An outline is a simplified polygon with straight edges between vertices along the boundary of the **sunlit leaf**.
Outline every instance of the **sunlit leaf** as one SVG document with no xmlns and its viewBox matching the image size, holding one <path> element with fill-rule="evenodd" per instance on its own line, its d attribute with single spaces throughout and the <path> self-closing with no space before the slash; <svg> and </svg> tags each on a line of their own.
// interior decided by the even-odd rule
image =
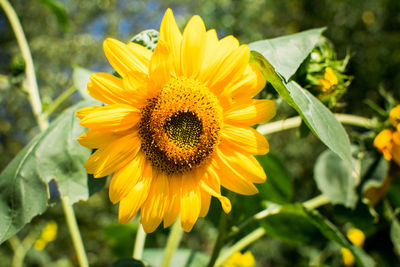
<svg viewBox="0 0 400 267">
<path fill-rule="evenodd" d="M 79 125 L 79 120 L 74 116 L 77 109 L 92 105 L 97 102 L 91 101 L 83 101 L 66 110 L 43 132 L 31 141 L 10 163 L 3 171 L 0 175 L 0 243 L 16 233 L 35 216 L 44 212 L 47 208 L 47 204 L 49 196 L 48 191 L 48 184 L 51 180 L 55 180 L 61 195 L 69 197 L 71 203 L 81 200 L 86 200 L 89 196 L 87 175 L 83 165 L 91 153 L 89 149 L 82 147 L 77 141 L 77 137 L 83 133 L 85 129 Z"/>
<path fill-rule="evenodd" d="M 306 90 L 302 88 L 296 83 L 292 81 L 285 85 L 275 71 L 269 62 L 258 52 L 252 52 L 253 60 L 258 63 L 265 79 L 269 82 L 288 104 L 292 106 L 296 110 L 313 133 L 330 149 L 341 157 L 347 164 L 355 169 L 351 155 L 350 142 L 347 134 L 342 125 L 337 120 L 333 114 L 317 99 L 310 93 Z"/>
<path fill-rule="evenodd" d="M 325 150 L 317 159 L 314 169 L 314 179 L 320 191 L 334 204 L 341 204 L 347 207 L 355 208 L 358 198 L 356 191 L 356 188 L 359 182 L 359 179 L 357 175 L 348 164 L 341 159 L 338 155 L 329 150 Z"/>
<path fill-rule="evenodd" d="M 291 200 L 293 190 L 292 186 L 292 182 L 288 171 L 283 161 L 276 155 L 271 152 L 264 156 L 257 156 L 257 160 L 259 161 L 261 165 L 264 169 L 267 175 L 267 182 L 256 185 L 260 192 L 259 196 L 264 200 L 270 201 L 281 204 L 287 203 Z"/>
<path fill-rule="evenodd" d="M 263 55 L 279 74 L 283 77 L 286 82 L 289 81 L 292 76 L 311 52 L 325 28 L 318 28 L 276 38 L 253 42 L 249 44 L 250 50 L 258 52 Z"/>
<path fill-rule="evenodd" d="M 80 66 L 75 66 L 73 69 L 73 83 L 76 88 L 77 88 L 83 99 L 93 99 L 88 93 L 86 88 L 89 81 L 90 81 L 89 77 L 93 72 L 87 69 L 79 67 Z"/>
<path fill-rule="evenodd" d="M 56 18 L 59 25 L 62 30 L 66 31 L 68 30 L 69 22 L 68 14 L 67 13 L 64 6 L 59 2 L 52 0 L 38 0 L 41 4 L 49 10 Z"/>
<path fill-rule="evenodd" d="M 159 38 L 159 33 L 158 31 L 153 29 L 149 29 L 141 32 L 132 37 L 131 42 L 133 42 L 141 45 L 152 51 L 154 51 L 155 48 Z"/>
</svg>

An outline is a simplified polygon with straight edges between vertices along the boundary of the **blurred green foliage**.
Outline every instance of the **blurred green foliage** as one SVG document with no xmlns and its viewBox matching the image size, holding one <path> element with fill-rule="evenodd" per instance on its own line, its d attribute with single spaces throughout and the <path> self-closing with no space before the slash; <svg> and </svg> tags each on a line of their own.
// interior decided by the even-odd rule
<svg viewBox="0 0 400 267">
<path fill-rule="evenodd" d="M 344 58 L 349 50 L 351 57 L 346 73 L 354 78 L 342 100 L 346 104 L 340 111 L 368 116 L 374 113 L 362 101 L 367 98 L 381 104 L 384 98 L 377 92 L 380 86 L 400 100 L 400 0 L 342 0 L 338 1 L 318 0 L 244 0 L 240 1 L 218 0 L 189 1 L 185 0 L 158 1 L 100 0 L 87 1 L 71 0 L 12 0 L 12 4 L 20 18 L 31 48 L 38 78 L 44 109 L 58 96 L 73 85 L 73 66 L 79 66 L 96 71 L 112 71 L 102 51 L 102 42 L 107 36 L 128 41 L 138 32 L 151 28 L 158 29 L 165 9 L 171 7 L 180 26 L 184 25 L 193 14 L 200 14 L 208 28 L 215 28 L 220 37 L 233 34 L 243 43 L 294 33 L 316 27 L 328 27 L 324 34 L 335 46 L 339 58 Z M 4 168 L 19 151 L 39 132 L 22 85 L 24 66 L 14 35 L 4 14 L 0 12 L 0 155 L 0 170 Z M 116 210 L 108 201 L 107 192 L 104 190 L 93 196 L 87 203 L 76 205 L 77 215 L 92 266 L 110 266 L 115 258 L 126 256 L 129 251 L 119 247 L 115 240 L 133 235 L 134 227 L 115 228 Z M 325 149 L 314 136 L 299 139 L 294 130 L 269 137 L 271 150 L 277 152 L 279 158 L 272 157 L 277 163 L 284 162 L 293 183 L 294 192 L 284 192 L 279 198 L 292 197 L 294 201 L 302 201 L 319 192 L 313 180 L 313 166 L 319 153 Z M 293 266 L 294 260 L 299 266 L 322 262 L 336 266 L 341 264 L 337 247 L 320 245 L 312 247 L 291 245 L 275 239 L 268 238 L 253 245 L 254 254 L 260 266 Z M 382 220 L 372 228 L 363 225 L 374 220 L 367 206 L 359 202 L 355 211 L 341 207 L 325 207 L 323 212 L 339 214 L 333 221 L 346 227 L 346 222 L 359 226 L 369 236 L 364 248 L 383 266 L 389 266 L 396 262 L 388 231 L 389 222 Z M 50 266 L 49 261 L 55 266 L 72 266 L 77 263 L 59 204 L 55 204 L 45 215 L 34 219 L 33 225 L 44 225 L 47 218 L 57 218 L 60 231 L 58 239 L 42 252 L 32 250 L 28 252 L 27 262 L 32 266 Z M 182 246 L 210 253 L 216 230 L 211 226 L 218 218 L 219 207 L 214 200 L 210 212 L 210 220 L 199 220 L 190 236 L 185 236 Z M 147 247 L 163 247 L 169 230 L 160 230 L 148 238 Z M 6 266 L 10 265 L 12 250 L 6 242 L 0 248 L 0 262 Z M 53 116 L 81 98 L 80 93 L 75 93 Z M 238 196 L 237 202 L 253 214 L 251 201 L 260 202 L 254 199 L 245 202 Z M 277 103 L 279 114 L 295 113 L 288 105 Z M 29 226 L 17 235 L 22 239 L 30 232 L 39 230 Z M 395 189 L 389 189 L 389 198 L 398 199 Z M 385 209 L 381 202 L 374 208 L 379 212 Z M 392 232 L 399 228 L 396 219 L 392 225 Z M 132 247 L 130 242 L 125 248 Z M 230 224 L 237 225 L 239 221 Z"/>
</svg>

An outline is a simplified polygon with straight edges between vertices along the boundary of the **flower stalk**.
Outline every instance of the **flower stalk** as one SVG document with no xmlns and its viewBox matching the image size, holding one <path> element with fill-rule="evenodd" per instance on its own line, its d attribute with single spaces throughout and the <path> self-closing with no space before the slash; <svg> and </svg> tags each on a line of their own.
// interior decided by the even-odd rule
<svg viewBox="0 0 400 267">
<path fill-rule="evenodd" d="M 301 122 L 301 117 L 299 116 L 290 118 L 261 125 L 257 127 L 257 131 L 264 135 L 267 135 L 295 128 L 300 126 Z M 369 129 L 374 127 L 372 120 L 363 117 L 347 114 L 342 114 L 334 113 L 336 119 L 343 124 L 361 127 Z"/>
<path fill-rule="evenodd" d="M 75 250 L 77 254 L 78 259 L 80 267 L 87 267 L 89 266 L 88 261 L 79 229 L 73 209 L 72 205 L 69 202 L 69 198 L 67 197 L 61 197 L 61 201 L 64 213 L 66 217 L 67 224 L 69 229 Z"/>
<path fill-rule="evenodd" d="M 42 108 L 37 82 L 33 61 L 30 49 L 23 30 L 22 26 L 18 17 L 14 9 L 7 0 L 0 0 L 0 5 L 3 9 L 9 21 L 14 32 L 24 60 L 25 61 L 26 83 L 25 87 L 28 93 L 33 113 L 38 123 L 41 130 L 47 129 L 48 125 L 48 121 L 44 117 L 42 113 Z"/>
<path fill-rule="evenodd" d="M 147 235 L 144 231 L 143 226 L 142 226 L 139 221 L 138 226 L 138 228 L 134 246 L 133 254 L 133 258 L 141 261 Z"/>
<path fill-rule="evenodd" d="M 178 218 L 173 225 L 173 226 L 169 235 L 162 262 L 161 266 L 164 267 L 169 267 L 174 253 L 175 251 L 178 247 L 183 235 L 183 229 L 181 228 L 180 221 Z"/>
</svg>

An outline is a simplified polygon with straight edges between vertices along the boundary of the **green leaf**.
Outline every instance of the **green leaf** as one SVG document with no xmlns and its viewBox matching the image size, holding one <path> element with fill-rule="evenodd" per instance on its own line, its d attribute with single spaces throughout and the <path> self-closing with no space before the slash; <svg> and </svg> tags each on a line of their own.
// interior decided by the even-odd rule
<svg viewBox="0 0 400 267">
<path fill-rule="evenodd" d="M 359 182 L 358 177 L 353 175 L 353 169 L 336 154 L 329 150 L 325 150 L 318 158 L 314 167 L 314 179 L 320 191 L 334 204 L 341 204 L 347 207 L 354 208 L 357 202 L 358 198 L 356 191 L 356 188 Z"/>
<path fill-rule="evenodd" d="M 141 45 L 152 51 L 154 51 L 155 48 L 159 38 L 159 33 L 158 31 L 153 29 L 148 29 L 150 30 L 146 30 L 139 33 L 133 37 L 132 36 L 131 42 L 133 42 Z"/>
<path fill-rule="evenodd" d="M 77 141 L 77 137 L 83 133 L 85 129 L 79 125 L 79 120 L 74 116 L 77 109 L 92 105 L 97 102 L 91 101 L 82 101 L 62 113 L 46 130 L 31 141 L 10 163 L 3 171 L 0 175 L 0 244 L 4 241 L 16 233 L 35 216 L 42 213 L 47 209 L 48 195 L 48 183 L 55 178 L 60 194 L 69 197 L 71 203 L 81 200 L 85 200 L 89 197 L 87 175 L 83 165 L 90 155 L 90 150 L 81 146 Z"/>
<path fill-rule="evenodd" d="M 317 228 L 315 228 L 313 224 L 310 223 L 307 216 L 305 215 L 301 204 L 291 204 L 289 205 L 285 205 L 279 208 L 277 212 L 272 212 L 263 220 L 261 225 L 265 228 L 267 235 L 280 239 L 284 241 L 296 244 L 313 244 L 317 239 L 321 240 L 322 237 Z"/>
<path fill-rule="evenodd" d="M 267 155 L 261 156 L 255 156 L 261 165 L 264 169 L 267 175 L 267 182 L 257 185 L 260 192 L 259 196 L 264 200 L 266 200 L 281 204 L 287 203 L 290 201 L 293 192 L 292 183 L 289 173 L 283 161 L 275 154 L 270 151 Z"/>
<path fill-rule="evenodd" d="M 351 153 L 350 142 L 347 134 L 342 125 L 337 120 L 333 114 L 317 99 L 313 95 L 293 81 L 285 85 L 283 83 L 280 77 L 276 73 L 274 69 L 268 61 L 258 52 L 252 52 L 252 57 L 259 65 L 264 77 L 282 97 L 284 100 L 296 110 L 313 133 L 330 149 L 337 154 L 350 166 L 356 169 L 356 168 L 353 164 Z"/>
<path fill-rule="evenodd" d="M 64 31 L 68 31 L 69 21 L 68 15 L 63 5 L 60 3 L 56 1 L 52 0 L 38 0 L 41 4 L 49 10 L 56 18 L 60 28 Z"/>
<path fill-rule="evenodd" d="M 76 88 L 77 88 L 83 99 L 93 99 L 88 93 L 86 88 L 89 81 L 90 81 L 89 77 L 93 72 L 87 69 L 77 66 L 76 65 L 73 69 L 73 83 Z"/>
<path fill-rule="evenodd" d="M 340 246 L 346 248 L 350 250 L 354 256 L 358 266 L 371 267 L 375 266 L 374 260 L 367 254 L 365 253 L 363 249 L 349 243 L 342 233 L 337 229 L 335 225 L 321 215 L 315 210 L 308 210 L 303 207 L 303 211 L 313 225 L 318 228 L 321 233 L 327 238 L 332 241 L 336 243 Z"/>
<path fill-rule="evenodd" d="M 390 232 L 390 236 L 395 249 L 398 255 L 399 253 L 400 255 L 400 223 L 396 217 L 394 216 L 392 220 Z"/>
<path fill-rule="evenodd" d="M 340 246 L 348 249 L 352 252 L 358 265 L 359 266 L 370 267 L 375 266 L 373 259 L 363 251 L 363 249 L 350 244 L 348 240 L 343 235 L 329 220 L 325 218 L 315 210 L 309 210 L 300 204 L 292 204 L 282 206 L 272 205 L 271 211 L 263 220 L 261 224 L 266 230 L 267 235 L 271 235 L 280 239 L 298 244 L 307 244 L 314 243 L 322 236 L 334 242 Z"/>
<path fill-rule="evenodd" d="M 282 75 L 286 82 L 290 80 L 290 79 L 300 66 L 302 62 L 306 59 L 311 52 L 325 28 L 318 28 L 305 31 L 298 33 L 276 38 L 253 42 L 248 45 L 251 51 L 256 51 L 265 57 L 280 75 Z"/>
<path fill-rule="evenodd" d="M 203 253 L 188 249 L 177 249 L 174 254 L 171 261 L 170 266 L 174 266 L 197 267 L 202 267 L 206 266 L 207 262 L 208 262 L 209 256 Z M 161 266 L 162 261 L 164 254 L 164 249 L 145 249 L 143 253 L 143 261 L 147 263 L 152 267 Z"/>
</svg>

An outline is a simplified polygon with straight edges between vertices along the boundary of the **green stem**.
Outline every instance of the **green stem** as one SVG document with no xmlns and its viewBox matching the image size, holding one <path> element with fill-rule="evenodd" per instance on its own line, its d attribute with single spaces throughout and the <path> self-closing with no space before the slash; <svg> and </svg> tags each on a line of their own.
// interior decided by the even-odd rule
<svg viewBox="0 0 400 267">
<path fill-rule="evenodd" d="M 279 132 L 286 130 L 292 129 L 300 126 L 301 122 L 301 116 L 297 116 L 291 118 L 274 122 L 261 125 L 256 128 L 261 134 L 266 135 Z M 368 128 L 368 129 L 373 127 L 373 123 L 370 119 L 358 116 L 346 114 L 339 114 L 334 114 L 338 121 L 344 124 L 356 126 L 361 127 Z"/>
<path fill-rule="evenodd" d="M 315 209 L 319 207 L 330 203 L 330 200 L 324 195 L 322 194 L 317 196 L 302 203 L 302 205 L 308 209 Z"/>
<path fill-rule="evenodd" d="M 133 254 L 133 258 L 139 260 L 141 260 L 145 244 L 147 234 L 146 236 L 146 234 L 142 226 L 139 221 L 139 224 L 135 242 Z"/>
<path fill-rule="evenodd" d="M 19 46 L 23 57 L 25 62 L 25 70 L 27 78 L 27 88 L 34 116 L 38 122 L 40 129 L 42 130 L 46 129 L 48 125 L 48 121 L 43 117 L 42 112 L 42 107 L 38 89 L 37 81 L 34 66 L 30 49 L 23 30 L 21 24 L 15 11 L 12 7 L 7 0 L 0 0 L 0 5 L 3 9 L 6 15 L 10 22 L 12 28 L 14 32 Z"/>
<path fill-rule="evenodd" d="M 44 114 L 45 118 L 48 119 L 53 112 L 65 101 L 78 89 L 74 86 L 72 86 L 69 88 L 60 95 L 55 100 L 46 110 Z"/>
<path fill-rule="evenodd" d="M 213 267 L 224 244 L 225 239 L 227 232 L 226 234 L 227 222 L 227 214 L 225 214 L 222 210 L 220 216 L 218 234 L 217 239 L 214 246 L 210 260 L 207 266 L 209 267 Z"/>
<path fill-rule="evenodd" d="M 259 239 L 266 234 L 265 229 L 261 227 L 260 227 L 255 230 L 241 239 L 237 242 L 231 247 L 226 250 L 217 260 L 215 264 L 216 267 L 220 266 L 227 260 L 236 252 L 242 250 L 252 243 Z"/>
<path fill-rule="evenodd" d="M 12 267 L 21 267 L 23 266 L 23 262 L 27 251 L 26 250 L 20 241 L 17 236 L 12 236 L 8 241 L 10 245 L 13 250 L 14 254 L 12 260 Z"/>
<path fill-rule="evenodd" d="M 69 202 L 69 198 L 67 197 L 62 197 L 61 200 L 62 205 L 68 226 L 73 242 L 75 250 L 77 254 L 78 259 L 80 267 L 88 267 L 88 261 L 80 233 L 72 206 Z"/>
<path fill-rule="evenodd" d="M 179 244 L 183 235 L 183 231 L 180 224 L 180 220 L 178 218 L 173 225 L 173 226 L 169 235 L 169 236 L 165 250 L 161 266 L 164 267 L 169 267 L 174 253 L 175 251 L 179 246 Z"/>
</svg>

